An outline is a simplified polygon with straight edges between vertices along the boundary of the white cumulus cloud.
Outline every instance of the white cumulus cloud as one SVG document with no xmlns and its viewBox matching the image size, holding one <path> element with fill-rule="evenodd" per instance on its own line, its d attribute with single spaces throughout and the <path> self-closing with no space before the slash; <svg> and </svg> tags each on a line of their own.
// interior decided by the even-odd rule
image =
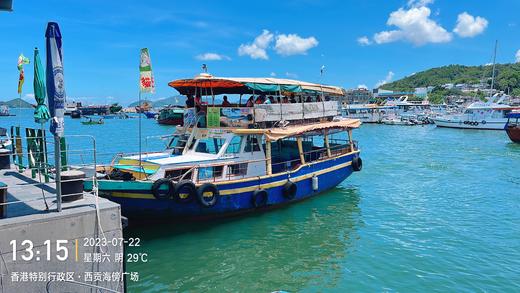
<svg viewBox="0 0 520 293">
<path fill-rule="evenodd" d="M 430 8 L 425 6 L 419 7 L 414 7 L 407 9 L 401 8 L 391 13 L 387 21 L 387 25 L 391 26 L 395 26 L 399 29 L 376 33 L 373 38 L 377 44 L 381 44 L 399 41 L 405 41 L 410 42 L 417 46 L 420 46 L 429 43 L 440 43 L 452 41 L 452 34 L 449 32 L 436 22 L 430 18 L 431 12 Z"/>
<path fill-rule="evenodd" d="M 368 87 L 364 84 L 360 84 L 356 87 L 359 89 L 368 89 Z"/>
<path fill-rule="evenodd" d="M 297 55 L 301 54 L 305 55 L 309 49 L 317 46 L 318 42 L 316 38 L 312 36 L 307 38 L 303 38 L 295 34 L 290 34 L 286 35 L 284 34 L 280 34 L 276 36 L 275 51 L 279 54 L 283 56 Z"/>
<path fill-rule="evenodd" d="M 386 76 L 384 80 L 380 80 L 375 86 L 375 88 L 378 88 L 385 84 L 389 83 L 393 78 L 394 77 L 394 73 L 391 71 L 389 71 Z"/>
<path fill-rule="evenodd" d="M 453 31 L 461 37 L 473 37 L 482 33 L 486 29 L 488 25 L 488 21 L 484 18 L 479 16 L 475 17 L 471 15 L 466 12 L 462 12 L 464 13 L 459 14 L 457 20 L 456 26 Z"/>
<path fill-rule="evenodd" d="M 520 48 L 516 53 L 515 58 L 516 56 L 516 62 L 519 63 L 520 63 Z"/>
<path fill-rule="evenodd" d="M 357 39 L 358 44 L 360 44 L 362 46 L 366 46 L 371 44 L 371 42 L 367 36 L 362 36 Z"/>
<path fill-rule="evenodd" d="M 207 52 L 209 53 L 200 54 L 196 56 L 197 61 L 198 60 L 205 61 L 214 61 L 227 60 L 231 60 L 231 58 L 227 56 L 215 53 Z"/>
<path fill-rule="evenodd" d="M 276 77 L 276 73 L 275 72 L 271 72 L 270 75 L 272 77 Z"/>
<path fill-rule="evenodd" d="M 241 44 L 238 50 L 238 55 L 242 56 L 246 55 L 251 57 L 253 59 L 265 59 L 265 60 L 269 59 L 266 50 L 274 38 L 274 35 L 267 30 L 263 30 L 262 34 L 256 37 L 253 43 L 245 44 Z"/>
</svg>

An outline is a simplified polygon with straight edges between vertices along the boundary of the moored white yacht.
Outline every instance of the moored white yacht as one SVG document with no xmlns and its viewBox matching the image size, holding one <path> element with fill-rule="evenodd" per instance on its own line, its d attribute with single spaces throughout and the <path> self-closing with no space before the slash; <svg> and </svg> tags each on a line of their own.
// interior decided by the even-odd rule
<svg viewBox="0 0 520 293">
<path fill-rule="evenodd" d="M 508 97 L 505 95 L 500 96 L 496 94 L 492 97 L 488 98 L 488 101 L 484 102 L 481 101 L 470 104 L 462 114 L 440 116 L 433 119 L 435 123 L 438 127 L 458 128 L 467 129 L 496 130 L 503 130 L 507 121 L 506 115 L 515 108 L 503 103 L 503 101 Z"/>
</svg>

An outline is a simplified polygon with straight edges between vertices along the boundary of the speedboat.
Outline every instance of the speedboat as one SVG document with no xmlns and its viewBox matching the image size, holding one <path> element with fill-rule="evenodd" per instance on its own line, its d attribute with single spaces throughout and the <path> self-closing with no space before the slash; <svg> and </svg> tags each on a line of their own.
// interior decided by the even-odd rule
<svg viewBox="0 0 520 293">
<path fill-rule="evenodd" d="M 250 107 L 234 107 L 233 115 L 228 117 L 221 107 L 208 103 L 198 108 L 184 108 L 184 126 L 178 126 L 165 151 L 117 156 L 110 165 L 99 167 L 97 171 L 103 178 L 85 182 L 86 190 L 93 189 L 96 183 L 99 195 L 119 203 L 124 215 L 136 221 L 164 218 L 197 219 L 207 219 L 270 209 L 294 203 L 317 195 L 336 186 L 356 171 L 362 170 L 362 162 L 357 142 L 353 140 L 352 131 L 361 125 L 359 120 L 338 117 L 340 110 L 337 101 L 325 101 L 324 97 L 343 93 L 341 88 L 282 79 L 264 78 L 220 78 L 205 75 L 190 79 L 178 80 L 168 83 L 184 95 L 193 95 L 196 91 L 216 94 L 256 94 L 260 96 L 275 92 L 305 96 L 301 103 L 274 104 L 256 104 Z M 307 99 L 312 94 L 313 100 Z"/>
<path fill-rule="evenodd" d="M 505 126 L 505 130 L 509 137 L 513 142 L 520 143 L 520 111 L 514 111 L 516 112 L 512 112 L 507 115 L 508 120 Z"/>
<path fill-rule="evenodd" d="M 503 130 L 508 119 L 507 114 L 517 108 L 514 108 L 502 102 L 509 96 L 496 94 L 494 96 L 489 98 L 486 102 L 479 101 L 471 104 L 466 108 L 462 114 L 438 116 L 433 119 L 436 126 L 440 127 L 487 130 Z"/>
</svg>

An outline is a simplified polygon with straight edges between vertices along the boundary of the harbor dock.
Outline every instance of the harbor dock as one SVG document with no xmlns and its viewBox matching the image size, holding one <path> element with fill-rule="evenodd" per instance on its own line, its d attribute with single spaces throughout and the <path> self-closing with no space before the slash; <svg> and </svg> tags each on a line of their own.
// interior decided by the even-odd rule
<svg viewBox="0 0 520 293">
<path fill-rule="evenodd" d="M 2 292 L 90 292 L 96 288 L 103 288 L 103 292 L 123 292 L 123 266 L 124 260 L 116 261 L 115 256 L 123 256 L 123 242 L 118 240 L 123 238 L 120 208 L 118 204 L 85 192 L 81 199 L 62 203 L 62 211 L 57 213 L 56 191 L 54 182 L 44 183 L 32 179 L 28 171 L 20 172 L 15 169 L 0 170 L 0 179 L 3 191 L 6 189 L 6 203 L 2 204 L 4 212 L 0 220 L 0 250 L 1 260 L 0 268 Z M 114 245 L 97 246 L 91 242 L 97 239 L 106 239 L 106 242 Z"/>
</svg>

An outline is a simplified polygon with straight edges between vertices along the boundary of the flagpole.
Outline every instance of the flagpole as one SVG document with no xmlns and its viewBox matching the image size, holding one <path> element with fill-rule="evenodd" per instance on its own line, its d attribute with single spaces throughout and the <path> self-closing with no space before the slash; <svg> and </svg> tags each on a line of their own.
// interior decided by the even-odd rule
<svg viewBox="0 0 520 293">
<path fill-rule="evenodd" d="M 142 148 L 141 137 L 141 113 L 142 109 L 141 102 L 141 90 L 139 90 L 138 101 L 139 108 L 138 115 L 138 125 L 139 141 L 138 146 L 139 144 L 139 168 L 141 172 L 142 167 L 141 156 L 142 158 L 141 152 Z"/>
</svg>

